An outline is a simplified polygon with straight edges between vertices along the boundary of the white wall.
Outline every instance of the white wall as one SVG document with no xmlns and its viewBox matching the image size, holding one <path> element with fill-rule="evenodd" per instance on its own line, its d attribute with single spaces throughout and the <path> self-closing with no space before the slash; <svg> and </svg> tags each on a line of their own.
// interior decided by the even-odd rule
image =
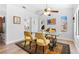
<svg viewBox="0 0 79 59">
<path fill-rule="evenodd" d="M 8 44 L 14 42 L 19 41 L 24 39 L 24 19 L 27 19 L 27 17 L 31 17 L 32 16 L 33 18 L 33 14 L 32 14 L 25 9 L 22 8 L 22 5 L 18 5 L 16 4 L 12 5 L 14 4 L 9 5 L 11 4 L 7 5 L 7 14 L 6 27 L 6 43 Z M 13 24 L 13 16 L 20 16 L 21 18 L 21 24 Z"/>
<path fill-rule="evenodd" d="M 71 42 L 74 38 L 74 32 L 73 28 L 74 30 L 73 21 L 73 14 L 74 16 L 73 11 L 74 11 L 73 8 L 60 8 L 56 9 L 59 10 L 59 13 L 52 13 L 52 15 L 44 18 L 43 16 L 43 19 L 46 20 L 47 23 L 47 21 L 46 19 L 49 18 L 56 18 L 56 26 L 55 26 L 57 30 L 57 31 L 61 31 L 61 16 L 67 16 L 67 32 L 61 32 L 61 35 L 57 38 L 60 39 L 67 40 L 71 40 Z M 46 29 L 47 27 L 48 29 L 48 26 L 46 22 Z M 57 8 L 57 7 L 56 6 L 56 8 Z M 42 17 L 42 16 L 41 15 L 41 17 Z"/>
<path fill-rule="evenodd" d="M 6 4 L 0 4 L 0 16 L 6 16 Z"/>
<path fill-rule="evenodd" d="M 48 7 L 52 8 L 52 9 L 54 9 L 54 10 L 58 10 L 59 12 L 58 14 L 53 14 L 51 18 L 53 17 L 56 17 L 57 18 L 57 24 L 56 24 L 56 27 L 57 29 L 60 30 L 61 26 L 60 26 L 61 25 L 61 19 L 59 18 L 64 15 L 64 16 L 67 16 L 67 23 L 68 23 L 67 28 L 69 28 L 67 29 L 67 32 L 62 32 L 61 36 L 59 37 L 59 39 L 63 39 L 63 38 L 67 40 L 73 40 L 74 39 L 74 24 L 73 24 L 73 16 L 74 16 L 75 8 L 77 8 L 77 5 L 76 4 L 48 4 Z M 27 6 L 30 9 L 31 9 L 30 11 L 32 11 L 33 10 L 33 12 L 36 12 L 37 15 L 40 15 L 41 14 L 41 11 L 40 10 L 43 10 L 44 8 L 46 8 L 46 5 L 43 4 L 37 4 L 37 5 L 34 5 L 34 4 L 33 5 L 30 4 L 30 5 Z M 43 19 L 43 20 L 46 20 L 46 17 L 44 16 L 40 16 L 39 19 Z M 32 8 L 32 9 L 31 8 Z M 40 11 L 40 12 L 39 12 Z M 41 26 L 41 25 L 40 25 Z M 47 27 L 47 26 L 46 26 Z"/>
<path fill-rule="evenodd" d="M 57 31 L 60 31 L 61 30 L 61 16 L 67 16 L 67 32 L 62 32 L 61 35 L 58 37 L 59 39 L 63 39 L 63 40 L 65 39 L 65 40 L 71 40 L 72 41 L 74 39 L 74 24 L 73 24 L 73 16 L 74 16 L 75 9 L 77 7 L 76 5 L 71 5 L 69 6 L 69 5 L 53 5 L 53 4 L 47 5 L 52 8 L 51 8 L 59 11 L 59 13 L 52 13 L 52 16 L 51 17 L 44 16 L 43 15 L 39 17 L 39 19 L 40 21 L 39 22 L 41 22 L 43 20 L 45 21 L 46 29 L 48 27 L 46 22 L 47 22 L 47 18 L 52 18 L 55 17 L 58 20 L 56 21 L 56 28 L 57 28 Z M 37 6 L 39 6 L 39 9 L 41 9 L 46 6 L 45 5 L 36 5 L 36 6 L 34 5 L 32 7 L 34 7 L 35 6 L 35 10 L 39 10 L 37 9 L 38 7 Z M 40 25 L 39 25 L 39 30 L 41 25 L 42 25 L 39 23 Z M 31 6 L 31 5 L 30 5 Z M 34 10 L 34 9 L 33 9 Z M 41 12 L 41 11 L 40 12 Z M 39 14 L 38 14 L 39 15 Z M 40 19 L 41 19 L 41 20 Z"/>
<path fill-rule="evenodd" d="M 25 39 L 24 38 L 24 34 L 23 36 L 24 32 L 24 19 L 27 19 L 31 17 L 33 19 L 37 19 L 40 20 L 42 17 L 39 19 L 37 18 L 39 18 L 39 14 L 38 16 L 33 13 L 30 11 L 26 9 L 24 9 L 23 10 L 22 5 L 18 5 L 16 4 L 12 5 L 14 4 L 9 5 L 11 4 L 7 5 L 7 11 L 6 24 L 6 43 L 10 43 L 15 42 L 21 40 Z M 67 21 L 68 23 L 68 28 L 67 32 L 63 33 L 62 34 L 60 38 L 62 37 L 63 38 L 67 38 L 69 41 L 69 39 L 73 39 L 73 25 L 72 27 L 73 23 L 72 19 L 73 15 L 73 9 L 71 8 L 59 8 L 61 9 L 57 9 L 59 10 L 59 14 L 57 16 L 53 14 L 53 16 L 56 16 L 57 18 L 57 28 L 60 29 L 60 25 L 59 27 L 60 21 L 60 16 L 64 15 L 69 17 L 68 18 L 67 20 L 69 21 Z M 20 16 L 21 18 L 21 24 L 13 24 L 13 16 Z M 35 28 L 36 26 L 32 27 L 31 27 L 33 30 L 36 30 L 37 28 L 35 29 L 32 28 Z M 43 16 L 43 20 L 45 20 L 46 20 L 46 18 L 44 19 L 44 18 Z M 35 21 L 38 22 L 40 22 L 39 21 Z M 39 29 L 39 27 L 38 27 L 38 31 Z M 38 26 L 40 26 L 38 25 L 39 23 L 37 25 Z M 34 9 L 33 7 L 32 9 Z M 30 23 L 30 25 L 31 25 L 31 24 Z"/>
<path fill-rule="evenodd" d="M 24 23 L 22 22 L 25 17 L 25 10 L 23 10 L 23 9 L 18 6 L 20 5 L 7 5 L 7 16 L 6 20 L 7 18 L 6 23 L 6 43 L 8 43 L 16 41 L 23 39 L 23 29 L 24 31 L 23 26 L 22 24 Z M 13 24 L 13 16 L 20 16 L 21 18 L 21 24 Z"/>
<path fill-rule="evenodd" d="M 59 37 L 61 37 L 60 40 L 62 38 L 63 40 L 63 38 L 67 40 L 73 40 L 74 38 L 74 32 L 73 28 L 74 30 L 73 21 L 73 8 L 64 8 L 60 10 L 60 12 L 58 22 L 58 27 L 57 25 L 58 29 L 60 26 L 59 25 L 61 24 L 61 20 L 60 16 L 64 16 L 62 15 L 67 16 L 67 32 L 62 32 L 61 36 Z"/>
</svg>

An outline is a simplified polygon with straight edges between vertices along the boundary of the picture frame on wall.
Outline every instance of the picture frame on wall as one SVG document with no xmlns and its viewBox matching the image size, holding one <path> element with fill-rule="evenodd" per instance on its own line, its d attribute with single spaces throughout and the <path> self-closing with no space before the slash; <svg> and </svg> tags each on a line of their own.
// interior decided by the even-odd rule
<svg viewBox="0 0 79 59">
<path fill-rule="evenodd" d="M 61 16 L 61 32 L 67 32 L 67 16 Z"/>
<path fill-rule="evenodd" d="M 48 19 L 47 22 L 48 25 L 55 25 L 56 23 L 56 18 L 50 18 L 52 19 Z"/>
<path fill-rule="evenodd" d="M 21 24 L 21 17 L 17 16 L 13 16 L 13 24 Z"/>
</svg>

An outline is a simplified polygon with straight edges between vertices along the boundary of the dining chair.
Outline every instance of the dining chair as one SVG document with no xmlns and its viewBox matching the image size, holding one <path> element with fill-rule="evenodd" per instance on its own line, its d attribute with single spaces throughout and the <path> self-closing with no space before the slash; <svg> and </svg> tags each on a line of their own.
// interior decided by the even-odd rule
<svg viewBox="0 0 79 59">
<path fill-rule="evenodd" d="M 31 50 L 31 48 L 32 36 L 31 32 L 24 31 L 24 35 L 25 41 L 24 39 L 25 44 L 24 42 L 24 47 L 25 47 L 27 42 L 29 42 L 30 48 Z"/>
<path fill-rule="evenodd" d="M 47 47 L 50 42 L 50 40 L 46 39 L 43 33 L 39 32 L 37 33 L 35 33 L 36 41 L 36 48 L 35 52 L 37 52 L 37 46 L 39 46 L 43 47 L 43 53 L 45 53 L 44 49 L 46 45 Z"/>
<path fill-rule="evenodd" d="M 50 39 L 50 44 L 49 49 L 51 45 L 52 49 L 51 47 L 52 50 L 56 45 L 57 40 L 56 35 L 52 34 L 54 35 L 51 34 L 46 35 L 46 38 L 49 39 Z M 56 29 L 52 28 L 50 28 L 48 32 L 51 33 L 56 33 Z"/>
<path fill-rule="evenodd" d="M 54 29 L 50 28 L 49 32 L 52 33 L 56 32 L 56 29 Z"/>
</svg>

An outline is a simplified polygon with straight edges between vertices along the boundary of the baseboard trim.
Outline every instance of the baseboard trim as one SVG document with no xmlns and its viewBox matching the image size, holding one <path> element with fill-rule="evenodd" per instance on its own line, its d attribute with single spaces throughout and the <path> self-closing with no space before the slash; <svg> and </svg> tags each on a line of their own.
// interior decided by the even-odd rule
<svg viewBox="0 0 79 59">
<path fill-rule="evenodd" d="M 61 37 L 57 37 L 58 40 L 62 40 L 71 41 L 73 42 L 74 39 L 66 38 Z"/>
<path fill-rule="evenodd" d="M 18 40 L 10 41 L 6 41 L 6 45 L 18 42 L 23 40 L 24 39 L 20 39 Z"/>
</svg>

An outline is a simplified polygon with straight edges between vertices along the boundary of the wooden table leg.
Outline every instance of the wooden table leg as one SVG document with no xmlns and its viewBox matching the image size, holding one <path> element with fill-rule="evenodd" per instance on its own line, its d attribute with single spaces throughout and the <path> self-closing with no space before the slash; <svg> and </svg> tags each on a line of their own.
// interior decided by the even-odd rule
<svg viewBox="0 0 79 59">
<path fill-rule="evenodd" d="M 31 50 L 31 45 L 32 41 L 30 41 L 30 48 Z"/>
<path fill-rule="evenodd" d="M 44 53 L 44 45 L 43 47 L 43 55 Z"/>
<path fill-rule="evenodd" d="M 56 48 L 56 45 L 57 39 L 55 34 L 55 41 L 56 39 L 55 46 Z"/>
<path fill-rule="evenodd" d="M 35 49 L 35 53 L 37 53 L 37 45 L 36 41 L 38 40 L 35 40 L 36 45 Z"/>
<path fill-rule="evenodd" d="M 26 45 L 26 39 L 24 42 L 24 48 Z"/>
<path fill-rule="evenodd" d="M 36 43 L 35 53 L 37 53 L 37 45 Z"/>
</svg>

